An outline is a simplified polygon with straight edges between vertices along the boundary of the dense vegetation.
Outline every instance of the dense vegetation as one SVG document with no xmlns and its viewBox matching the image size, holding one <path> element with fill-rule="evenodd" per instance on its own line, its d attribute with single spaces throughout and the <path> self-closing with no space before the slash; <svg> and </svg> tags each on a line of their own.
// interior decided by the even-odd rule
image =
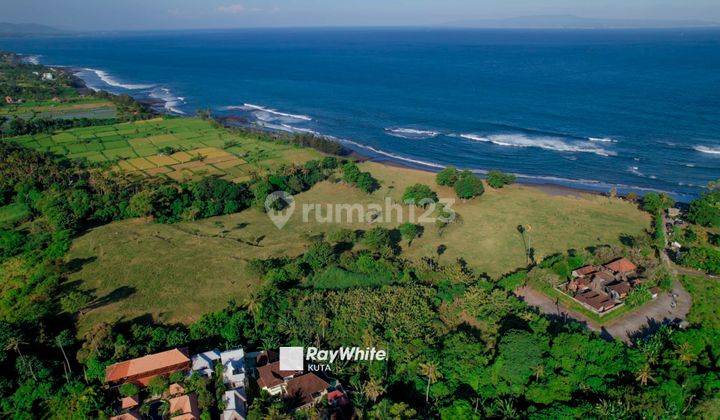
<svg viewBox="0 0 720 420">
<path fill-rule="evenodd" d="M 470 199 L 484 194 L 484 187 L 482 181 L 469 170 L 458 171 L 454 166 L 448 166 L 436 175 L 436 184 L 443 186 L 449 186 L 453 187 L 458 198 L 465 199 Z M 512 183 L 509 177 L 503 179 L 503 185 Z"/>
</svg>

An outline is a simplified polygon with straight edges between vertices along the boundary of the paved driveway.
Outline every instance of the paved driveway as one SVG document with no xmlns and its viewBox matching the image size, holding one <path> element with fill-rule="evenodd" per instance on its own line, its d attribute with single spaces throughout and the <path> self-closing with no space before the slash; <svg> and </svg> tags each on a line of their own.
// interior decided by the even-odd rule
<svg viewBox="0 0 720 420">
<path fill-rule="evenodd" d="M 602 336 L 616 338 L 630 344 L 635 339 L 655 330 L 659 326 L 666 323 L 678 323 L 683 321 L 689 312 L 691 305 L 691 298 L 688 292 L 684 290 L 679 282 L 675 281 L 672 293 L 677 295 L 675 308 L 671 306 L 672 297 L 670 293 L 661 292 L 657 298 L 638 309 L 602 325 L 598 324 L 580 313 L 568 309 L 542 293 L 528 286 L 521 287 L 514 293 L 529 305 L 536 307 L 543 313 L 554 317 L 567 318 L 572 318 L 586 325 L 589 329 L 599 332 Z"/>
</svg>

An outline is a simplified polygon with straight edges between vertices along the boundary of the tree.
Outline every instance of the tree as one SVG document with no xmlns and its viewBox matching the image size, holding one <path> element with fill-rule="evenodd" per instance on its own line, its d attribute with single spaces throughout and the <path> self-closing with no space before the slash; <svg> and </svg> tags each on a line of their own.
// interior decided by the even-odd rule
<svg viewBox="0 0 720 420">
<path fill-rule="evenodd" d="M 136 385 L 132 383 L 128 382 L 123 384 L 119 387 L 120 396 L 121 395 L 125 397 L 129 397 L 137 395 L 139 393 L 139 389 L 137 385 Z"/>
<path fill-rule="evenodd" d="M 438 198 L 437 194 L 428 186 L 424 184 L 414 184 L 406 188 L 403 196 L 403 200 L 405 203 L 425 206 L 430 202 L 437 202 Z"/>
<path fill-rule="evenodd" d="M 89 293 L 82 291 L 72 291 L 60 299 L 60 303 L 63 310 L 71 314 L 77 313 L 89 305 L 92 300 L 92 298 Z"/>
<path fill-rule="evenodd" d="M 317 273 L 335 261 L 335 255 L 332 247 L 329 243 L 322 241 L 324 242 L 319 242 L 313 243 L 303 257 L 304 261 Z"/>
<path fill-rule="evenodd" d="M 422 235 L 424 230 L 422 226 L 407 222 L 402 224 L 398 228 L 401 234 L 402 238 L 408 241 L 408 245 L 411 245 L 412 241 L 416 238 Z"/>
<path fill-rule="evenodd" d="M 64 330 L 59 334 L 55 337 L 55 343 L 60 349 L 65 360 L 64 369 L 67 364 L 66 371 L 66 379 L 69 373 L 72 373 L 72 369 L 69 360 L 65 351 L 65 347 L 71 346 L 74 341 L 71 332 L 68 330 Z"/>
<path fill-rule="evenodd" d="M 429 401 L 429 395 L 430 385 L 436 382 L 443 376 L 438 370 L 437 364 L 433 362 L 426 363 L 420 363 L 420 374 L 427 378 L 426 393 L 426 403 L 430 402 Z"/>
<path fill-rule="evenodd" d="M 436 184 L 443 186 L 453 186 L 457 180 L 459 176 L 459 172 L 456 167 L 452 166 L 448 166 L 441 171 L 436 175 Z"/>
<path fill-rule="evenodd" d="M 670 196 L 664 193 L 660 193 L 650 192 L 645 195 L 642 200 L 642 209 L 652 214 L 656 214 L 673 206 L 676 202 Z"/>
<path fill-rule="evenodd" d="M 372 378 L 363 385 L 363 392 L 367 397 L 370 401 L 371 400 L 374 404 L 380 396 L 385 392 L 385 387 L 383 386 L 381 381 L 374 379 L 376 378 Z"/>
<path fill-rule="evenodd" d="M 471 171 L 466 170 L 461 172 L 459 177 L 454 186 L 455 191 L 458 198 L 465 199 L 470 199 L 482 195 L 484 192 L 484 187 L 481 179 L 474 175 Z"/>
<path fill-rule="evenodd" d="M 690 203 L 690 207 L 688 213 L 688 219 L 694 223 L 708 227 L 720 227 L 720 190 L 714 190 L 703 194 L 702 194 L 700 198 L 694 200 Z"/>
<path fill-rule="evenodd" d="M 500 171 L 496 170 L 490 170 L 487 175 L 487 181 L 490 186 L 497 189 L 502 187 L 506 185 L 510 185 L 516 181 L 516 176 L 512 174 L 504 173 Z"/>
<path fill-rule="evenodd" d="M 27 343 L 17 336 L 13 336 L 8 339 L 6 343 L 5 350 L 14 350 L 18 355 L 23 362 L 23 366 L 28 367 L 32 377 L 37 382 L 37 378 L 32 367 L 32 364 L 26 362 L 25 358 L 20 349 L 21 346 L 27 344 Z"/>
</svg>

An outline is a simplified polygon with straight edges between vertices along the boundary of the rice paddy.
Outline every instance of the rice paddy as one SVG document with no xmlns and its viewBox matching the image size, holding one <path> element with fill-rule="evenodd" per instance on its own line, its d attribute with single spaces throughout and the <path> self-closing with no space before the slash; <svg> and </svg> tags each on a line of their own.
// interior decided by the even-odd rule
<svg viewBox="0 0 720 420">
<path fill-rule="evenodd" d="M 11 140 L 29 147 L 95 163 L 108 163 L 111 170 L 130 172 L 144 176 L 163 176 L 179 181 L 185 181 L 209 175 L 217 175 L 233 181 L 241 181 L 249 178 L 252 171 L 259 169 L 268 169 L 283 163 L 300 163 L 320 156 L 319 152 L 290 145 L 262 141 L 256 138 L 232 133 L 201 119 L 183 118 L 159 118 L 137 122 L 79 128 L 58 133 L 16 137 Z"/>
</svg>

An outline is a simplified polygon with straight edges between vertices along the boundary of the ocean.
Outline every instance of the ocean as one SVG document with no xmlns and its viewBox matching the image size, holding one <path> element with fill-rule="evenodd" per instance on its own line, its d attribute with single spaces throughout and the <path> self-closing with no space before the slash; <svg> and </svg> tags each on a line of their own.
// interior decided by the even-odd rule
<svg viewBox="0 0 720 420">
<path fill-rule="evenodd" d="M 210 109 L 220 115 L 242 116 L 253 125 L 275 130 L 318 133 L 336 138 L 348 147 L 372 158 L 433 171 L 450 164 L 482 173 L 490 168 L 516 173 L 523 182 L 553 184 L 603 191 L 616 186 L 620 192 L 665 191 L 684 201 L 697 196 L 708 181 L 720 178 L 720 30 L 543 30 L 379 29 L 282 29 L 214 31 L 140 32 L 37 38 L 0 38 L 0 49 L 19 52 L 40 63 L 75 67 L 90 87 L 161 100 L 166 112 L 191 115 L 198 109 Z"/>
</svg>

